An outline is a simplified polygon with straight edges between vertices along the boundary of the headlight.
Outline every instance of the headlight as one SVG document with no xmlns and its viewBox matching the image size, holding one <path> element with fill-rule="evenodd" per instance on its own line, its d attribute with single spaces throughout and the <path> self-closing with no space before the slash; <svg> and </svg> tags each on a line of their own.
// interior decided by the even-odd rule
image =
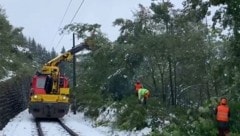
<svg viewBox="0 0 240 136">
<path fill-rule="evenodd" d="M 33 98 L 36 99 L 39 97 L 36 95 L 34 95 Z"/>
<path fill-rule="evenodd" d="M 66 98 L 66 96 L 62 96 L 64 97 L 61 99 L 65 100 Z"/>
</svg>

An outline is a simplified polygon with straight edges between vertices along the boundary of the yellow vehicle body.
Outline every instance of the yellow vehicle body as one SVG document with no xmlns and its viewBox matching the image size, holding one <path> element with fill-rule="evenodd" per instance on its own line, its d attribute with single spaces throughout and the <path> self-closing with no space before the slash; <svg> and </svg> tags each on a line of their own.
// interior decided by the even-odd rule
<svg viewBox="0 0 240 136">
<path fill-rule="evenodd" d="M 69 109 L 69 97 L 67 97 L 69 94 L 69 88 L 61 88 L 60 90 L 60 94 L 36 94 L 31 96 L 31 101 L 29 107 L 29 112 L 36 118 L 60 118 L 67 114 Z"/>
<path fill-rule="evenodd" d="M 49 102 L 51 103 L 54 102 L 58 102 L 67 103 L 69 102 L 69 98 L 65 95 L 61 95 L 49 94 L 35 94 L 37 95 L 32 95 L 31 98 L 31 102 L 47 102 L 45 103 Z"/>
<path fill-rule="evenodd" d="M 60 118 L 67 114 L 69 109 L 70 102 L 69 101 L 69 92 L 70 94 L 68 81 L 66 77 L 61 75 L 60 72 L 58 65 L 63 61 L 70 61 L 73 57 L 74 54 L 84 49 L 89 49 L 92 47 L 87 44 L 88 43 L 83 43 L 56 57 L 49 61 L 43 66 L 42 67 L 41 72 L 37 72 L 35 76 L 33 78 L 31 84 L 31 89 L 29 107 L 29 113 L 30 113 L 36 118 Z"/>
</svg>

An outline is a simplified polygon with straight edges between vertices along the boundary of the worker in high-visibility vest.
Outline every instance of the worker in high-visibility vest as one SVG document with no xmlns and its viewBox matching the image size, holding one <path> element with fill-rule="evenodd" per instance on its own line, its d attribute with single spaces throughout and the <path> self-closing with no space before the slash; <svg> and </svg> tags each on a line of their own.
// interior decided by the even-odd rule
<svg viewBox="0 0 240 136">
<path fill-rule="evenodd" d="M 226 98 L 222 98 L 221 97 L 220 102 L 215 111 L 216 118 L 218 125 L 218 136 L 229 136 L 230 131 L 229 126 L 230 110 L 229 106 L 228 108 L 227 100 Z"/>
<path fill-rule="evenodd" d="M 143 87 L 142 83 L 139 81 L 137 81 L 134 86 L 135 86 L 135 93 L 138 98 L 138 90 Z"/>
<path fill-rule="evenodd" d="M 150 95 L 150 91 L 149 90 L 144 88 L 140 88 L 138 91 L 138 96 L 139 102 L 140 102 L 145 105 L 146 105 L 146 102 Z"/>
</svg>

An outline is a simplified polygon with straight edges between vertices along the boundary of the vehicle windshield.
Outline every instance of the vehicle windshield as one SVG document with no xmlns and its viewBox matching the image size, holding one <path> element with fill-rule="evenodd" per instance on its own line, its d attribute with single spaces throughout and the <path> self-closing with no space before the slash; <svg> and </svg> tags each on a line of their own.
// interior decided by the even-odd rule
<svg viewBox="0 0 240 136">
<path fill-rule="evenodd" d="M 44 88 L 45 86 L 45 84 L 46 78 L 41 77 L 43 78 L 38 78 L 37 81 L 37 86 L 35 87 L 40 88 Z"/>
</svg>

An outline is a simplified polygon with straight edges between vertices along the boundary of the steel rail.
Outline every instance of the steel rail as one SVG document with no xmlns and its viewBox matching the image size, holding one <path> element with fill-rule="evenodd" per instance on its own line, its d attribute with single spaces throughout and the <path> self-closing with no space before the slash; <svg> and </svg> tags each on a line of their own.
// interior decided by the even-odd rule
<svg viewBox="0 0 240 136">
<path fill-rule="evenodd" d="M 44 136 L 40 123 L 40 120 L 39 119 L 35 119 L 37 129 L 38 133 L 38 136 Z"/>
<path fill-rule="evenodd" d="M 76 133 L 62 122 L 61 120 L 57 119 L 58 123 L 72 136 L 80 136 Z"/>
<path fill-rule="evenodd" d="M 57 119 L 55 120 L 54 118 L 54 122 L 55 121 L 63 128 L 65 128 L 63 129 L 67 131 L 66 132 L 72 136 L 80 136 L 76 133 L 62 122 L 61 120 Z M 44 136 L 43 131 L 41 127 L 41 126 L 40 122 L 41 124 L 41 119 L 35 119 L 37 129 L 38 135 L 39 136 Z"/>
</svg>

